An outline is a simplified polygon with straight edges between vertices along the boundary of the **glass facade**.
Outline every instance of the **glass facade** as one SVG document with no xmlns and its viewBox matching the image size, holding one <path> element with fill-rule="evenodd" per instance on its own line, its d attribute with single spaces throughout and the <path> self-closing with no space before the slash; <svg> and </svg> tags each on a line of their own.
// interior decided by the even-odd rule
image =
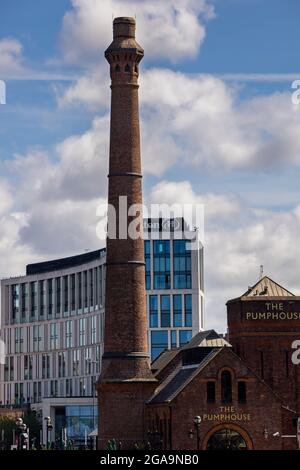
<svg viewBox="0 0 300 470">
<path fill-rule="evenodd" d="M 150 295 L 149 298 L 149 309 L 150 323 L 150 327 L 158 327 L 158 296 L 156 295 Z"/>
<path fill-rule="evenodd" d="M 170 259 L 170 240 L 153 240 L 153 250 L 154 254 L 153 258 L 154 268 L 154 289 L 170 289 L 171 287 Z"/>
<path fill-rule="evenodd" d="M 151 288 L 151 244 L 150 240 L 146 240 L 144 243 L 145 259 L 145 268 L 146 276 L 145 280 L 146 290 L 150 290 Z"/>
</svg>

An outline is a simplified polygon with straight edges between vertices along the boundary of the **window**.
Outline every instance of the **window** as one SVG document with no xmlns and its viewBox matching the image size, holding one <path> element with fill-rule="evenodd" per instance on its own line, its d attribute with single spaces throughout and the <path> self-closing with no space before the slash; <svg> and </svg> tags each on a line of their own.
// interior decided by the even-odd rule
<svg viewBox="0 0 300 470">
<path fill-rule="evenodd" d="M 73 346 L 73 324 L 72 320 L 68 320 L 66 323 L 66 348 L 72 348 Z"/>
<path fill-rule="evenodd" d="M 56 316 L 60 316 L 61 310 L 61 280 L 60 278 L 56 278 L 56 312 Z"/>
<path fill-rule="evenodd" d="M 173 240 L 173 245 L 174 259 L 173 263 L 174 277 L 174 289 L 187 289 L 191 288 L 191 251 L 186 240 Z"/>
<path fill-rule="evenodd" d="M 261 377 L 264 378 L 264 352 L 262 351 L 260 351 L 260 355 L 261 371 Z"/>
<path fill-rule="evenodd" d="M 146 285 L 146 290 L 150 290 L 151 288 L 151 255 L 150 248 L 151 250 L 150 240 L 146 240 L 144 243 L 145 261 L 145 265 L 146 277 L 145 281 Z"/>
<path fill-rule="evenodd" d="M 173 326 L 176 327 L 182 327 L 182 296 L 180 295 L 173 295 Z"/>
<path fill-rule="evenodd" d="M 63 279 L 64 297 L 64 314 L 66 317 L 69 311 L 69 306 L 68 289 L 68 276 L 64 276 Z"/>
<path fill-rule="evenodd" d="M 91 318 L 91 343 L 94 344 L 97 342 L 97 329 L 96 331 L 97 318 L 98 317 L 94 316 L 92 317 Z"/>
<path fill-rule="evenodd" d="M 164 327 L 170 327 L 171 323 L 170 314 L 170 296 L 168 295 L 162 295 L 161 298 L 161 326 Z"/>
<path fill-rule="evenodd" d="M 23 351 L 23 340 L 24 342 L 23 335 L 23 328 L 19 327 L 17 328 L 15 328 L 15 353 L 22 353 Z"/>
<path fill-rule="evenodd" d="M 58 384 L 57 380 L 51 380 L 50 385 L 50 396 L 53 397 L 57 397 L 58 395 Z"/>
<path fill-rule="evenodd" d="M 24 283 L 25 284 L 21 284 L 21 295 L 22 299 L 21 304 L 21 322 L 25 322 L 27 321 L 28 313 L 28 284 Z"/>
<path fill-rule="evenodd" d="M 185 326 L 188 327 L 192 327 L 192 295 L 190 294 L 186 294 L 185 297 Z"/>
<path fill-rule="evenodd" d="M 179 332 L 179 336 L 180 346 L 181 346 L 187 343 L 191 340 L 192 336 L 192 330 L 180 330 Z"/>
<path fill-rule="evenodd" d="M 43 327 L 40 325 L 34 325 L 33 330 L 33 348 L 34 352 L 37 352 L 42 350 L 43 348 Z"/>
<path fill-rule="evenodd" d="M 232 402 L 232 380 L 231 373 L 227 370 L 222 372 L 221 377 L 221 399 L 222 403 L 227 404 Z"/>
<path fill-rule="evenodd" d="M 38 284 L 36 281 L 30 283 L 31 289 L 31 320 L 35 320 L 37 316 L 37 294 Z"/>
<path fill-rule="evenodd" d="M 157 327 L 158 327 L 158 296 L 156 295 L 150 295 L 149 297 L 150 323 L 150 327 L 154 328 Z"/>
<path fill-rule="evenodd" d="M 79 345 L 81 346 L 85 346 L 86 342 L 86 318 L 81 318 L 79 321 Z"/>
<path fill-rule="evenodd" d="M 50 326 L 50 349 L 53 350 L 58 348 L 58 325 L 55 323 L 51 323 Z"/>
<path fill-rule="evenodd" d="M 82 273 L 78 273 L 77 275 L 78 279 L 78 308 L 80 312 L 82 308 Z"/>
<path fill-rule="evenodd" d="M 171 333 L 171 347 L 172 349 L 177 347 L 177 332 L 176 330 L 172 330 Z"/>
<path fill-rule="evenodd" d="M 66 353 L 64 352 L 59 352 L 58 357 L 58 375 L 60 378 L 65 377 L 66 373 Z"/>
<path fill-rule="evenodd" d="M 153 244 L 154 250 L 154 289 L 171 289 L 170 263 L 170 242 L 167 240 L 154 240 Z"/>
<path fill-rule="evenodd" d="M 74 376 L 78 376 L 80 371 L 79 372 L 80 366 L 80 349 L 79 351 L 78 349 L 73 351 L 73 374 Z"/>
<path fill-rule="evenodd" d="M 84 312 L 87 313 L 88 311 L 88 275 L 87 271 L 84 271 L 83 274 L 83 280 L 84 286 L 83 284 L 84 294 Z"/>
<path fill-rule="evenodd" d="M 94 305 L 94 292 L 93 275 L 93 269 L 90 269 L 89 272 L 89 303 L 90 309 L 93 309 Z"/>
<path fill-rule="evenodd" d="M 19 293 L 20 295 L 20 286 L 18 285 L 13 285 L 12 288 L 12 323 L 14 323 L 17 321 L 19 312 L 20 302 Z"/>
<path fill-rule="evenodd" d="M 215 403 L 215 397 L 216 399 L 215 392 L 215 382 L 211 381 L 210 381 L 208 382 L 207 383 L 207 403 Z"/>
<path fill-rule="evenodd" d="M 25 355 L 24 358 L 24 380 L 32 380 L 33 376 L 33 357 L 28 355 Z"/>
<path fill-rule="evenodd" d="M 72 313 L 75 312 L 76 301 L 75 290 L 75 280 L 76 282 L 75 274 L 72 274 L 71 277 L 71 309 Z"/>
<path fill-rule="evenodd" d="M 239 381 L 238 384 L 238 402 L 241 404 L 246 403 L 247 400 L 246 383 L 245 381 Z"/>
<path fill-rule="evenodd" d="M 73 394 L 72 379 L 66 379 L 66 396 L 68 397 L 72 397 Z"/>
<path fill-rule="evenodd" d="M 53 314 L 53 279 L 48 279 L 48 315 L 48 319 L 51 319 Z"/>
<path fill-rule="evenodd" d="M 46 302 L 46 281 L 43 280 L 39 282 L 40 296 L 40 310 L 39 315 L 41 319 L 43 319 L 45 314 Z"/>
<path fill-rule="evenodd" d="M 164 350 L 168 348 L 168 331 L 164 330 L 159 330 L 161 331 L 152 331 L 151 334 L 151 354 L 152 360 L 153 360 L 161 354 Z"/>
<path fill-rule="evenodd" d="M 50 378 L 50 356 L 46 354 L 43 354 L 42 357 L 42 377 L 43 379 Z"/>
</svg>

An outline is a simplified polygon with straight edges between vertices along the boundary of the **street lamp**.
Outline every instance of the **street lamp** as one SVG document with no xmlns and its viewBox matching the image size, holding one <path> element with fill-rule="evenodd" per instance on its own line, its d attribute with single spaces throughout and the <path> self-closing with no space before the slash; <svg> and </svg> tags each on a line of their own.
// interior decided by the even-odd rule
<svg viewBox="0 0 300 470">
<path fill-rule="evenodd" d="M 53 425 L 50 417 L 45 417 L 46 425 L 46 435 L 47 445 L 47 449 L 49 449 L 49 440 L 50 434 L 53 428 Z"/>
<path fill-rule="evenodd" d="M 28 438 L 27 427 L 22 418 L 17 418 L 15 423 L 16 425 L 16 431 L 18 439 L 18 443 L 17 446 L 18 450 L 23 450 L 27 449 L 28 442 Z"/>
<path fill-rule="evenodd" d="M 195 416 L 193 419 L 193 421 L 194 427 L 196 431 L 197 445 L 197 450 L 200 450 L 200 428 L 201 422 L 202 420 L 200 416 Z M 191 428 L 188 434 L 191 439 L 194 437 L 194 430 L 192 429 Z"/>
</svg>

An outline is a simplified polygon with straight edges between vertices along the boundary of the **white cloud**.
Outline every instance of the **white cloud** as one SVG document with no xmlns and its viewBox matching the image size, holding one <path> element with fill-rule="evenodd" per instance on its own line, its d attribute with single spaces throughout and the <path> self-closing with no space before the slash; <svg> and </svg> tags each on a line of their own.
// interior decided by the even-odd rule
<svg viewBox="0 0 300 470">
<path fill-rule="evenodd" d="M 96 60 L 103 56 L 103 52 L 111 41 L 112 31 L 112 17 L 123 16 L 137 16 L 138 39 L 147 52 L 148 58 L 163 58 L 174 62 L 187 57 L 195 57 L 205 37 L 205 22 L 214 17 L 214 10 L 209 0 L 103 0 L 71 0 L 73 8 L 64 15 L 62 34 L 62 44 L 65 58 L 68 62 L 80 64 Z"/>
<path fill-rule="evenodd" d="M 23 48 L 21 43 L 17 40 L 13 38 L 4 38 L 0 40 L 0 75 L 1 79 L 5 79 L 11 75 L 17 75 L 21 73 L 23 69 L 23 61 L 22 52 Z"/>
</svg>

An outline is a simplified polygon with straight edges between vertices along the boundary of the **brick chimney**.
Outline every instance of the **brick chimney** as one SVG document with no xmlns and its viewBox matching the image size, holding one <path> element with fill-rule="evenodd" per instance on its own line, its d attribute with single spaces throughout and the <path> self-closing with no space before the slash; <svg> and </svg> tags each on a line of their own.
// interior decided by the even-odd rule
<svg viewBox="0 0 300 470">
<path fill-rule="evenodd" d="M 105 448 L 108 440 L 115 439 L 122 444 L 123 449 L 133 448 L 134 444 L 143 441 L 145 436 L 144 421 L 144 404 L 156 385 L 156 381 L 152 376 L 148 351 L 144 254 L 144 244 L 142 238 L 132 239 L 127 235 L 124 239 L 119 233 L 120 216 L 126 229 L 134 218 L 127 216 L 127 210 L 119 212 L 120 198 L 126 196 L 128 208 L 133 204 L 142 204 L 142 190 L 138 90 L 139 64 L 145 53 L 135 39 L 135 22 L 134 18 L 120 17 L 113 21 L 113 41 L 106 51 L 105 56 L 110 65 L 111 87 L 111 118 L 110 141 L 108 202 L 116 210 L 116 238 L 111 237 L 109 232 L 107 240 L 106 293 L 105 320 L 104 353 L 102 360 L 102 370 L 98 384 L 99 408 L 99 447 Z M 108 226 L 113 220 L 108 214 Z"/>
</svg>

